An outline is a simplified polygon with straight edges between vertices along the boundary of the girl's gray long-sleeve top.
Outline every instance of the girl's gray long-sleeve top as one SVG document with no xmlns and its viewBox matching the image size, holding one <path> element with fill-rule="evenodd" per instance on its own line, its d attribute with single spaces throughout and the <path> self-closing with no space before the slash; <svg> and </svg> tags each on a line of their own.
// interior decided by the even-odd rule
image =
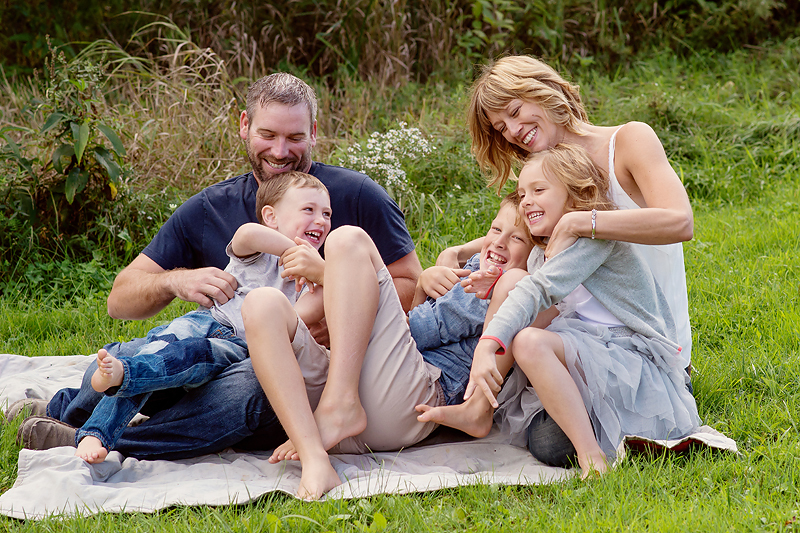
<svg viewBox="0 0 800 533">
<path fill-rule="evenodd" d="M 653 277 L 650 270 L 631 244 L 619 241 L 579 238 L 572 246 L 542 264 L 543 250 L 534 247 L 529 265 L 540 264 L 539 268 L 518 282 L 491 321 L 483 336 L 498 339 L 504 349 L 508 347 L 516 334 L 532 323 L 538 313 L 559 302 L 581 284 L 612 314 L 633 331 L 649 338 L 655 338 L 674 348 L 677 355 L 681 348 L 675 343 L 676 331 L 673 317 L 663 293 Z"/>
</svg>

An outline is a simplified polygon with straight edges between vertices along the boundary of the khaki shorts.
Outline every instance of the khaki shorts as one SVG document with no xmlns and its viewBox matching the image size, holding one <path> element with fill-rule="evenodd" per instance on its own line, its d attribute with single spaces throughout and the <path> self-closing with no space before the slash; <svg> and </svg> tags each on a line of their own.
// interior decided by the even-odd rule
<svg viewBox="0 0 800 533">
<path fill-rule="evenodd" d="M 417 422 L 416 404 L 425 404 L 433 407 L 444 405 L 443 395 L 437 381 L 440 375 L 440 370 L 424 361 L 411 335 L 400 301 L 389 271 L 385 267 L 378 272 L 380 294 L 378 310 L 361 371 L 359 387 L 360 398 L 367 415 L 367 429 L 359 435 L 345 439 L 332 449 L 330 453 L 366 453 L 370 451 L 383 451 L 398 450 L 421 441 L 435 429 L 437 424 Z M 330 352 L 315 341 L 302 321 L 298 320 L 298 327 L 292 345 L 303 375 L 312 410 L 316 408 L 327 378 Z"/>
</svg>

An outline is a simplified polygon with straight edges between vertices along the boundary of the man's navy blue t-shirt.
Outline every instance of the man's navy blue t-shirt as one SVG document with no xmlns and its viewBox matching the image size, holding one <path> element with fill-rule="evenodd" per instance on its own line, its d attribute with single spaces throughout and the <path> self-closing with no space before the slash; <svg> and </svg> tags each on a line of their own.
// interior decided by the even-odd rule
<svg viewBox="0 0 800 533">
<path fill-rule="evenodd" d="M 258 182 L 251 172 L 210 186 L 193 196 L 177 209 L 142 252 L 164 269 L 186 268 L 190 269 L 213 266 L 224 270 L 229 260 L 225 250 L 236 230 L 244 223 L 257 222 L 255 205 Z M 331 198 L 332 218 L 332 229 L 345 225 L 356 225 L 364 229 L 375 243 L 385 264 L 390 264 L 414 250 L 414 244 L 406 227 L 402 213 L 396 204 L 382 187 L 365 175 L 348 169 L 314 162 L 309 171 L 327 187 Z"/>
</svg>

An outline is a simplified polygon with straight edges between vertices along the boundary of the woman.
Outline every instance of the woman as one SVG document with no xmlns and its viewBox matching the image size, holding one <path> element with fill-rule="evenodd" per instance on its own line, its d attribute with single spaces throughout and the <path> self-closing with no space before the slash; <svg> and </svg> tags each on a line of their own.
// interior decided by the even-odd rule
<svg viewBox="0 0 800 533">
<path fill-rule="evenodd" d="M 508 56 L 488 65 L 473 86 L 468 118 L 473 151 L 479 164 L 491 177 L 489 183 L 501 189 L 508 179 L 516 179 L 513 170 L 528 154 L 549 149 L 560 143 L 573 143 L 585 148 L 595 165 L 609 176 L 612 199 L 619 209 L 598 213 L 593 220 L 591 213 L 583 211 L 569 213 L 560 219 L 548 242 L 545 255 L 551 257 L 571 246 L 580 236 L 650 245 L 637 247 L 666 295 L 675 319 L 683 363 L 688 373 L 690 366 L 691 340 L 685 275 L 681 242 L 693 237 L 693 215 L 686 191 L 667 159 L 662 145 L 652 128 L 645 123 L 633 122 L 616 126 L 596 126 L 589 122 L 577 86 L 571 84 L 545 63 L 528 56 Z M 533 417 L 529 434 L 529 446 L 536 457 L 550 464 L 564 464 L 571 447 L 566 440 L 553 437 L 559 430 L 542 410 Z M 476 247 L 474 241 L 443 251 L 436 264 L 452 264 Z"/>
</svg>

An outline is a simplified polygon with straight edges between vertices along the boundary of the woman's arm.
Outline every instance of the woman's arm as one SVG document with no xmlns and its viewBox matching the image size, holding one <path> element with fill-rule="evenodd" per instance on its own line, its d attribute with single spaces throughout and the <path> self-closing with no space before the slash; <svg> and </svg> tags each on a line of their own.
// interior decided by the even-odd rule
<svg viewBox="0 0 800 533">
<path fill-rule="evenodd" d="M 595 238 L 645 244 L 668 244 L 690 240 L 693 236 L 693 215 L 687 194 L 680 179 L 670 165 L 661 142 L 650 126 L 640 122 L 631 122 L 620 129 L 616 136 L 615 159 L 615 172 L 622 187 L 641 209 L 628 209 L 598 212 L 596 216 Z M 565 214 L 557 225 L 549 242 L 546 254 L 549 258 L 570 246 L 578 237 L 592 237 L 592 221 L 590 212 L 581 211 Z"/>
</svg>

